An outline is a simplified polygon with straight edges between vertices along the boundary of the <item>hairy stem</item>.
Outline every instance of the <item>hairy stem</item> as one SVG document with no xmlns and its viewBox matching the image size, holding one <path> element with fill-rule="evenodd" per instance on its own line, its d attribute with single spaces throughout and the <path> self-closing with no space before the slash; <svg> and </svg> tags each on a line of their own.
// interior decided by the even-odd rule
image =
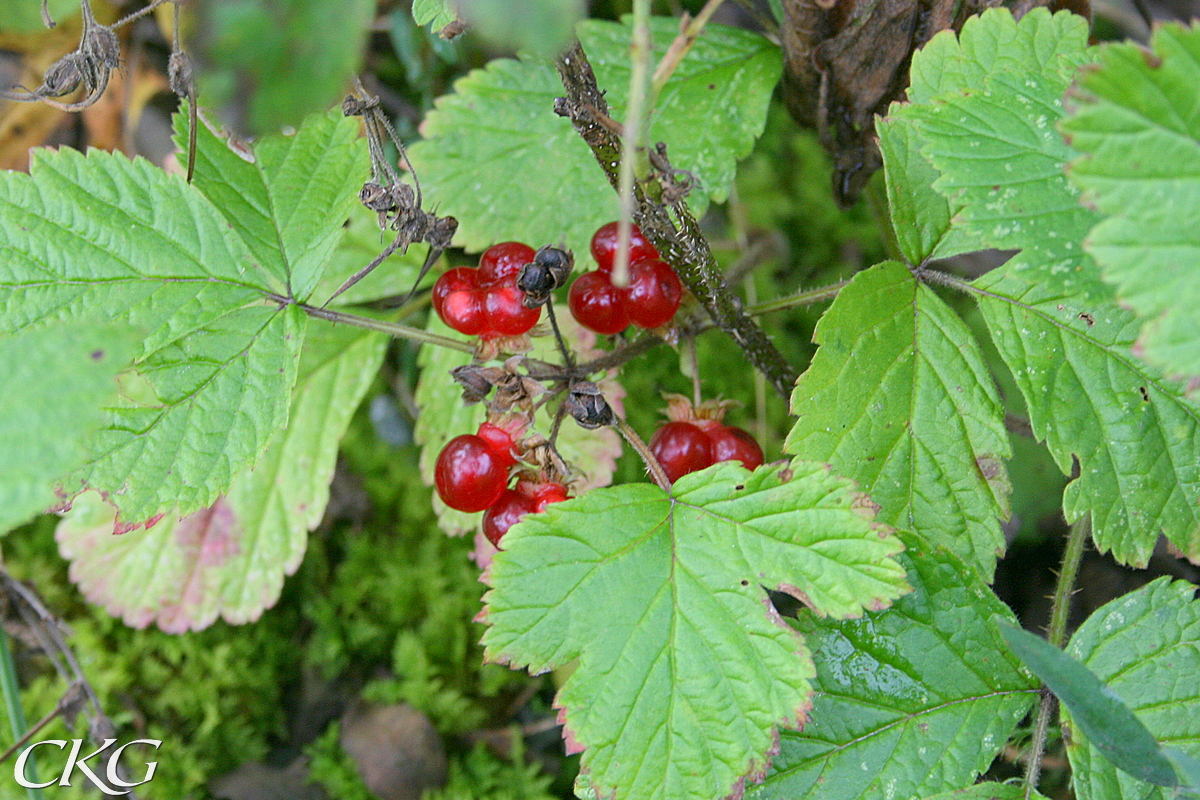
<svg viewBox="0 0 1200 800">
<path fill-rule="evenodd" d="M 388 322 L 304 304 L 297 304 L 300 309 L 310 316 L 331 322 L 346 324 L 387 334 L 394 337 L 445 347 L 467 353 L 474 353 L 475 349 L 471 344 L 398 323 Z M 289 304 L 286 298 L 272 295 L 270 299 L 283 305 Z"/>
<path fill-rule="evenodd" d="M 655 198 L 662 198 L 662 186 L 652 173 L 645 182 L 635 183 L 633 220 L 694 295 L 700 300 L 718 326 L 734 339 L 753 366 L 764 374 L 781 397 L 788 397 L 797 374 L 729 289 L 717 266 L 710 247 L 695 220 L 682 202 L 673 205 L 674 221 L 666 206 Z M 577 42 L 559 57 L 557 65 L 567 95 L 556 103 L 556 112 L 571 119 L 576 130 L 588 145 L 614 188 L 618 188 L 621 145 L 608 121 L 608 107 L 582 47 Z"/>
<path fill-rule="evenodd" d="M 1070 601 L 1085 547 L 1091 531 L 1090 517 L 1086 515 L 1070 527 L 1052 603 L 1050 626 L 1047 632 L 1047 640 L 1058 649 L 1065 645 L 1070 608 Z M 1038 784 L 1048 731 L 1055 704 L 1055 697 L 1043 686 L 1040 703 L 1035 723 L 1025 778 L 1027 800 Z"/>
<path fill-rule="evenodd" d="M 622 418 L 614 416 L 614 426 L 641 457 L 653 482 L 665 492 L 669 493 L 672 485 L 661 465 L 640 436 Z"/>
<path fill-rule="evenodd" d="M 851 281 L 843 280 L 826 286 L 800 292 L 795 294 L 758 304 L 748 306 L 745 311 L 751 315 L 756 316 L 795 307 L 810 305 L 834 298 Z"/>
</svg>

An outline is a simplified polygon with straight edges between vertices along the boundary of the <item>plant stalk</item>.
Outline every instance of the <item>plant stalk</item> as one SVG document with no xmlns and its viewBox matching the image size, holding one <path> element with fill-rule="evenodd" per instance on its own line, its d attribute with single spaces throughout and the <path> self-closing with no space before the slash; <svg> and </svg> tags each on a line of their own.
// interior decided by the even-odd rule
<svg viewBox="0 0 1200 800">
<path fill-rule="evenodd" d="M 475 353 L 475 348 L 468 343 L 402 324 L 383 321 L 304 304 L 297 304 L 307 315 L 331 322 L 346 324 L 387 334 L 394 337 L 445 347 L 467 353 Z M 283 305 L 290 304 L 287 299 L 273 294 L 270 299 Z"/>
<path fill-rule="evenodd" d="M 1070 527 L 1052 603 L 1051 618 L 1047 636 L 1048 641 L 1057 648 L 1062 648 L 1065 643 L 1070 610 L 1070 601 L 1086 544 L 1091 532 L 1090 516 L 1085 515 Z M 1035 724 L 1025 779 L 1027 800 L 1037 788 L 1050 722 L 1055 706 L 1055 698 L 1044 685 Z"/>
<path fill-rule="evenodd" d="M 618 246 L 612 270 L 613 286 L 622 287 L 629 285 L 629 260 L 634 202 L 633 192 L 637 155 L 643 134 L 646 101 L 647 81 L 652 45 L 649 27 L 650 11 L 650 0 L 634 0 L 632 35 L 630 50 L 631 69 L 628 99 L 621 144 L 621 158 L 617 185 L 620 210 L 618 221 Z"/>
</svg>

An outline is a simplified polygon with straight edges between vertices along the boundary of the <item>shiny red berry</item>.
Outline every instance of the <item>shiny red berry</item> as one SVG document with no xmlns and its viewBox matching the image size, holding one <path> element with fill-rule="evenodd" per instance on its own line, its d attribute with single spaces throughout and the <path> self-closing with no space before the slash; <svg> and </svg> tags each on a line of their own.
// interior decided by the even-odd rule
<svg viewBox="0 0 1200 800">
<path fill-rule="evenodd" d="M 762 465 L 764 458 L 761 448 L 752 435 L 743 429 L 731 426 L 720 425 L 707 432 L 713 448 L 714 462 L 739 461 L 748 469 L 752 470 Z"/>
<path fill-rule="evenodd" d="M 502 427 L 486 422 L 482 422 L 477 432 L 477 436 L 485 442 L 499 461 L 506 467 L 511 466 L 517 463 L 517 458 L 515 454 L 515 443 L 511 434 Z"/>
<path fill-rule="evenodd" d="M 715 463 L 712 443 L 708 435 L 698 427 L 689 422 L 677 421 L 667 423 L 657 430 L 651 439 L 649 445 L 651 451 L 663 468 L 669 480 L 674 482 L 684 475 L 703 469 Z"/>
<path fill-rule="evenodd" d="M 495 546 L 499 547 L 501 539 L 509 529 L 528 513 L 532 513 L 536 510 L 534 500 L 512 489 L 505 489 L 498 500 L 488 509 L 483 518 L 483 532 L 490 542 Z"/>
<path fill-rule="evenodd" d="M 651 329 L 664 325 L 672 319 L 679 307 L 682 294 L 682 286 L 672 267 L 658 259 L 650 259 L 635 264 L 630 270 L 630 284 L 627 290 L 625 308 L 631 321 L 642 328 Z"/>
<path fill-rule="evenodd" d="M 515 283 L 516 277 L 522 266 L 534 261 L 535 253 L 534 249 L 522 243 L 516 242 L 503 242 L 488 248 L 481 256 L 477 273 L 479 284 L 484 287 L 503 282 Z"/>
<path fill-rule="evenodd" d="M 614 221 L 604 225 L 597 230 L 591 241 L 591 252 L 601 272 L 611 272 L 618 247 L 618 222 Z M 658 258 L 659 254 L 636 226 L 631 226 L 629 261 L 631 265 L 647 259 Z"/>
<path fill-rule="evenodd" d="M 541 308 L 526 308 L 523 303 L 524 295 L 511 281 L 487 288 L 484 300 L 484 306 L 487 323 L 487 330 L 484 335 L 519 335 L 527 332 L 537 323 L 541 313 Z"/>
<path fill-rule="evenodd" d="M 432 293 L 432 303 L 439 316 L 448 326 L 461 333 L 468 335 L 477 335 L 485 330 L 487 323 L 484 304 L 485 297 L 478 287 L 474 270 L 470 268 L 455 268 L 442 275 L 435 283 Z"/>
<path fill-rule="evenodd" d="M 495 503 L 504 491 L 508 480 L 508 464 L 504 457 L 497 455 L 492 444 L 477 435 L 465 434 L 450 440 L 440 453 L 435 466 L 435 483 L 439 496 L 450 507 L 460 511 L 471 512 L 482 511 Z"/>
<path fill-rule="evenodd" d="M 543 511 L 551 503 L 568 500 L 566 487 L 556 483 L 537 484 L 527 480 L 518 481 L 516 489 L 506 489 L 497 502 L 484 514 L 483 529 L 485 536 L 498 548 L 501 537 L 526 514 Z"/>
<path fill-rule="evenodd" d="M 596 271 L 583 274 L 573 283 L 568 296 L 568 304 L 573 315 L 579 323 L 600 334 L 614 334 L 623 331 L 630 323 L 625 307 L 625 291 L 614 287 L 607 273 Z"/>
</svg>

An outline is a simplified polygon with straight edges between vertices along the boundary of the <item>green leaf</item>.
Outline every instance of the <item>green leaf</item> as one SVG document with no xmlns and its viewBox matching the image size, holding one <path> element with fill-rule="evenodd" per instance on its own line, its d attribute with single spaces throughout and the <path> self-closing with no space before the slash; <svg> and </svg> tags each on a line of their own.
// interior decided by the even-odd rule
<svg viewBox="0 0 1200 800">
<path fill-rule="evenodd" d="M 83 439 L 99 428 L 103 420 L 101 405 L 116 396 L 116 374 L 128 365 L 141 337 L 129 328 L 116 325 L 71 325 L 40 328 L 0 339 L 0 441 L 5 442 L 0 463 L 0 533 L 4 533 L 55 502 L 54 483 L 84 461 Z"/>
<path fill-rule="evenodd" d="M 1056 648 L 1044 639 L 1010 623 L 999 625 L 1000 631 L 1013 651 L 1031 671 L 1038 675 L 1071 712 L 1078 727 L 1107 759 L 1112 764 L 1129 773 L 1160 786 L 1174 786 L 1177 781 L 1170 763 L 1161 752 L 1157 741 L 1115 691 L 1109 687 L 1085 666 Z"/>
<path fill-rule="evenodd" d="M 581 0 L 523 0 L 515 14 L 511 0 L 459 0 L 462 15 L 480 35 L 497 45 L 513 50 L 522 50 L 543 58 L 552 58 L 569 45 L 574 35 L 573 30 L 576 23 L 586 14 L 586 4 Z"/>
<path fill-rule="evenodd" d="M 190 43 L 207 68 L 196 73 L 202 106 L 223 108 L 224 115 L 241 135 L 274 133 L 287 125 L 298 125 L 308 113 L 323 112 L 341 100 L 361 63 L 364 41 L 376 9 L 373 0 L 229 0 L 198 6 L 200 25 Z"/>
<path fill-rule="evenodd" d="M 1200 757 L 1200 687 L 1194 678 L 1200 670 L 1200 603 L 1195 598 L 1195 585 L 1161 578 L 1136 591 L 1114 600 L 1092 614 L 1073 636 L 1066 652 L 1078 659 L 1107 686 L 1106 695 L 1119 697 L 1132 709 L 1154 738 L 1193 759 Z M 1104 718 L 1101 731 L 1090 730 L 1086 717 L 1072 705 L 1070 718 L 1064 721 L 1073 734 L 1067 740 L 1075 790 L 1080 800 L 1098 800 L 1115 797 L 1135 797 L 1144 800 L 1165 800 L 1172 795 L 1117 771 L 1108 759 L 1099 757 L 1103 743 L 1121 731 L 1116 719 Z M 1160 757 L 1150 757 L 1138 766 L 1157 764 Z M 1127 747 L 1128 740 L 1118 740 L 1118 746 Z"/>
<path fill-rule="evenodd" d="M 898 557 L 915 590 L 886 610 L 868 613 L 859 621 L 818 620 L 803 614 L 796 624 L 814 653 L 816 672 L 812 719 L 802 732 L 782 734 L 781 750 L 764 785 L 750 793 L 751 798 L 850 800 L 886 797 L 917 797 L 966 784 L 988 767 L 1037 697 L 1037 684 L 1023 672 L 989 621 L 997 613 L 1011 620 L 1012 615 L 979 578 L 976 572 L 943 547 L 934 547 L 912 534 L 900 533 L 907 550 Z"/>
<path fill-rule="evenodd" d="M 798 419 L 784 444 L 785 451 L 804 459 L 829 462 L 836 473 L 856 480 L 880 507 L 879 520 L 897 527 L 921 531 L 933 543 L 946 546 L 988 578 L 1005 543 L 998 519 L 1007 517 L 1009 485 L 1003 461 L 1011 455 L 1000 402 L 977 345 L 968 327 L 931 289 L 918 283 L 904 265 L 887 262 L 855 276 L 819 322 L 813 340 L 821 347 L 793 391 L 791 406 Z"/>
<path fill-rule="evenodd" d="M 580 664 L 555 698 L 564 715 L 569 750 L 584 750 L 581 767 L 598 796 L 704 798 L 729 796 L 767 767 L 777 726 L 798 726 L 807 717 L 813 668 L 803 642 L 772 610 L 762 586 L 788 592 L 822 614 L 850 616 L 887 605 L 908 589 L 894 556 L 902 546 L 886 527 L 870 522 L 868 507 L 846 480 L 830 475 L 824 466 L 796 461 L 787 469 L 777 466 L 750 472 L 728 461 L 679 479 L 670 496 L 649 483 L 599 489 L 526 518 L 510 530 L 485 579 L 493 588 L 485 597 L 487 657 L 540 673 L 578 658 Z"/>
<path fill-rule="evenodd" d="M 414 21 L 419 25 L 430 25 L 432 31 L 436 32 L 459 19 L 449 0 L 412 0 L 412 13 Z"/>
<path fill-rule="evenodd" d="M 1101 50 L 1099 66 L 1083 73 L 1073 97 L 1075 110 L 1062 126 L 1074 149 L 1085 154 L 1070 166 L 1069 177 L 1085 191 L 1084 199 L 1106 217 L 1090 232 L 1084 247 L 1099 263 L 1106 278 L 1118 286 L 1118 299 L 1144 318 L 1138 352 L 1170 373 L 1200 377 L 1200 338 L 1195 321 L 1200 312 L 1200 218 L 1200 122 L 1195 113 L 1195 87 L 1200 80 L 1200 29 L 1167 25 L 1154 29 L 1151 54 L 1139 45 L 1108 45 Z"/>
<path fill-rule="evenodd" d="M 1092 53 L 1086 49 L 1086 26 L 1069 16 L 1033 11 L 1013 27 L 1008 11 L 987 12 L 963 38 L 976 44 L 957 53 L 948 41 L 939 45 L 950 80 L 936 77 L 936 60 L 928 64 L 914 96 L 924 99 L 902 113 L 917 126 L 925 154 L 941 175 L 933 186 L 959 207 L 953 222 L 980 247 L 1020 249 L 1009 263 L 973 284 L 987 325 L 1026 402 L 1035 434 L 1046 442 L 1063 474 L 1071 474 L 1074 457 L 1080 461 L 1080 475 L 1064 493 L 1064 511 L 1070 522 L 1091 511 L 1096 545 L 1128 563 L 1144 565 L 1161 530 L 1188 555 L 1200 558 L 1200 411 L 1184 398 L 1182 390 L 1132 356 L 1135 332 L 1131 315 L 1119 309 L 1081 245 L 1098 216 L 1083 207 L 1062 173 L 1073 153 L 1054 128 L 1063 113 L 1061 98 L 1077 69 Z M 1022 59 L 998 58 L 993 51 L 1015 31 L 1016 40 L 1025 42 Z"/>
<path fill-rule="evenodd" d="M 462 399 L 462 387 L 449 376 L 452 369 L 472 362 L 471 355 L 447 348 L 424 347 L 417 358 L 422 372 L 414 397 L 420 410 L 413 437 L 421 447 L 420 462 L 421 475 L 427 484 L 432 485 L 437 456 L 448 441 L 458 435 L 475 432 L 486 417 L 486 403 L 467 406 Z M 610 485 L 622 444 L 620 436 L 610 428 L 587 431 L 568 419 L 562 425 L 556 445 L 562 457 L 580 473 L 569 487 L 577 494 Z M 564 339 L 582 362 L 600 354 L 594 349 L 595 335 L 583 328 L 569 315 L 560 314 L 558 319 Z M 482 516 L 448 509 L 435 492 L 433 503 L 440 527 L 448 534 L 454 536 L 475 531 L 481 523 Z M 613 374 L 596 381 L 616 413 L 623 413 L 622 400 L 626 393 Z M 548 335 L 533 338 L 534 347 L 528 356 L 555 363 L 560 359 L 555 343 Z M 467 339 L 447 326 L 432 313 L 427 328 L 433 332 L 454 338 Z M 541 421 L 535 432 L 548 436 L 554 412 L 548 408 L 536 419 Z"/>
<path fill-rule="evenodd" d="M 284 296 L 307 302 L 343 232 L 341 226 L 357 202 L 356 194 L 369 175 L 367 151 L 359 137 L 359 123 L 336 110 L 308 117 L 293 135 L 265 137 L 254 145 L 251 161 L 240 155 L 202 121 L 197 132 L 195 186 L 208 197 L 249 248 L 257 264 L 285 289 Z M 175 115 L 176 145 L 187 150 L 187 115 Z"/>
<path fill-rule="evenodd" d="M 0 225 L 7 255 L 0 265 L 0 333 L 14 332 L 43 321 L 95 320 L 120 321 L 149 332 L 135 360 L 137 373 L 124 376 L 121 397 L 109 411 L 105 427 L 88 444 L 88 464 L 63 480 L 68 495 L 87 487 L 105 491 L 120 510 L 120 527 L 134 526 L 178 504 L 185 514 L 212 502 L 242 467 L 256 459 L 285 418 L 306 321 L 298 309 L 261 304 L 264 293 L 284 290 L 275 277 L 256 267 L 245 246 L 210 202 L 178 176 L 169 176 L 144 161 L 93 151 L 86 155 L 66 150 L 35 153 L 30 174 L 0 173 Z"/>
<path fill-rule="evenodd" d="M 1131 314 L 1117 307 L 1110 288 L 1101 282 L 1093 269 L 1061 274 L 1032 268 L 1019 257 L 975 282 L 972 288 L 997 348 L 1012 373 L 1028 408 L 1030 423 L 1038 439 L 1045 441 L 1060 470 L 1069 476 L 1077 459 L 1080 474 L 1066 486 L 1062 507 L 1069 522 L 1091 512 L 1095 545 L 1126 563 L 1145 566 L 1162 532 L 1192 560 L 1200 558 L 1200 408 L 1185 397 L 1184 389 L 1134 357 L 1131 352 L 1138 325 Z"/>
<path fill-rule="evenodd" d="M 1017 22 L 1006 9 L 989 9 L 979 16 L 969 18 L 958 35 L 944 30 L 913 56 L 907 104 L 892 104 L 887 118 L 878 125 L 892 224 L 902 253 L 911 265 L 981 249 L 978 225 L 982 224 L 976 212 L 961 213 L 969 192 L 943 181 L 936 192 L 933 187 L 940 174 L 921 153 L 931 149 L 923 134 L 933 111 L 945 111 L 944 106 L 978 93 L 991 76 L 1012 73 L 1026 74 L 1030 69 L 1047 70 L 1059 80 L 1071 74 L 1087 41 L 1087 21 L 1069 12 L 1051 16 L 1043 9 L 1036 9 Z M 976 150 L 1004 145 L 981 140 L 977 134 L 956 139 L 954 156 L 968 166 L 977 163 L 993 172 L 1007 161 L 991 162 L 990 153 Z M 1012 109 L 1030 109 L 1029 99 L 1023 96 L 1003 110 L 1008 117 Z M 1037 88 L 1037 79 L 1027 79 L 1025 89 Z M 1020 118 L 1007 121 L 1019 128 L 1027 124 Z M 988 185 L 998 191 L 1002 182 L 993 180 Z M 988 209 L 1000 207 L 992 197 Z M 945 149 L 950 137 L 943 137 L 941 149 Z M 1055 99 L 1046 94 L 1038 102 Z M 1011 182 L 1012 175 L 1005 175 L 1003 183 Z"/>
<path fill-rule="evenodd" d="M 554 114 L 554 100 L 564 92 L 554 67 L 540 62 L 500 59 L 456 82 L 454 94 L 441 97 L 422 125 L 426 138 L 408 151 L 431 205 L 460 219 L 456 243 L 476 252 L 497 242 L 514 239 L 536 245 L 563 242 L 577 253 L 587 253 L 590 237 L 599 226 L 617 217 L 617 198 L 589 150 L 567 120 Z M 710 199 L 721 201 L 728 195 L 738 160 L 748 154 L 764 126 L 769 100 L 782 68 L 778 48 L 757 34 L 710 24 L 671 78 L 651 114 L 648 141 L 667 143 L 673 167 L 691 171 L 700 182 L 690 198 L 694 210 L 701 213 Z M 622 116 L 629 79 L 630 27 L 612 22 L 586 21 L 577 31 L 617 120 Z M 652 25 L 655 52 L 661 56 L 678 31 L 675 19 L 655 18 Z"/>
<path fill-rule="evenodd" d="M 56 530 L 61 554 L 71 561 L 70 575 L 87 598 L 136 628 L 154 624 L 172 633 L 203 629 L 220 617 L 233 624 L 252 621 L 277 601 L 285 576 L 295 571 L 304 555 L 307 533 L 320 522 L 326 505 L 339 442 L 355 410 L 379 369 L 387 338 L 358 328 L 321 326 L 306 341 L 288 427 L 278 431 L 254 469 L 240 471 L 229 490 L 211 506 L 183 517 L 173 513 L 148 529 L 112 536 L 114 511 L 94 491 L 82 495 Z"/>
</svg>

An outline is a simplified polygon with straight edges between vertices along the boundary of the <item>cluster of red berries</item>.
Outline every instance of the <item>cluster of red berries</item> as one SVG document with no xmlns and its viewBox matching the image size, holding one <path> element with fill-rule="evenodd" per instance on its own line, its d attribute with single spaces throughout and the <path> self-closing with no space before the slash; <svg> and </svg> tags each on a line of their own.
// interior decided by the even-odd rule
<svg viewBox="0 0 1200 800">
<path fill-rule="evenodd" d="M 670 421 L 657 430 L 649 443 L 650 450 L 662 467 L 669 480 L 674 482 L 686 474 L 700 470 L 720 462 L 738 460 L 748 469 L 753 470 L 764 462 L 763 452 L 751 434 L 740 428 L 723 424 L 720 419 L 724 412 L 723 404 L 711 401 L 694 409 L 686 399 L 673 395 L 668 397 Z"/>
<path fill-rule="evenodd" d="M 440 452 L 435 467 L 435 485 L 440 497 L 449 507 L 466 512 L 486 511 L 483 527 L 485 535 L 495 546 L 513 524 L 527 513 L 542 511 L 549 503 L 567 500 L 567 490 L 562 484 L 519 478 L 514 490 L 507 488 L 510 469 L 517 464 L 516 445 L 509 430 L 485 421 L 480 426 L 477 434 L 464 434 L 451 439 Z"/>
<path fill-rule="evenodd" d="M 568 300 L 572 314 L 579 323 L 600 334 L 613 334 L 621 332 L 631 324 L 648 329 L 657 328 L 669 322 L 678 310 L 682 294 L 681 283 L 670 266 L 660 259 L 659 254 L 636 226 L 632 227 L 629 252 L 630 280 L 628 287 L 621 288 L 612 285 L 611 274 L 618 246 L 617 221 L 598 228 L 591 241 L 591 252 L 598 265 L 598 270 L 580 276 L 571 287 Z"/>
<path fill-rule="evenodd" d="M 516 286 L 517 276 L 523 266 L 533 261 L 535 256 L 533 248 L 519 242 L 504 242 L 488 248 L 481 257 L 478 268 L 460 267 L 449 270 L 435 282 L 432 293 L 432 303 L 440 318 L 453 329 L 466 335 L 478 335 L 485 340 L 506 336 L 515 336 L 526 333 L 539 321 L 541 308 L 529 308 L 524 305 L 524 293 Z"/>
</svg>

